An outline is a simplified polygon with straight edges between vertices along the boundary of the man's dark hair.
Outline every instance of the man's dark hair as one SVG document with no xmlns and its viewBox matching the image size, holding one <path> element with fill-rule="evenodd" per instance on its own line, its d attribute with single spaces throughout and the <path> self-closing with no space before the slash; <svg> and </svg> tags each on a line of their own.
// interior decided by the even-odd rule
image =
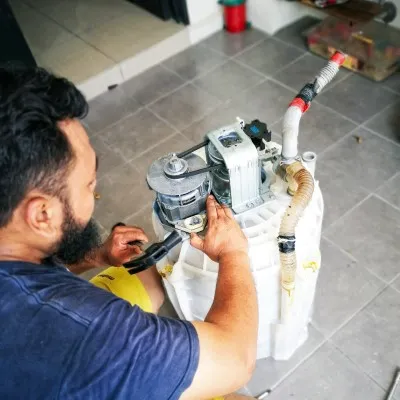
<svg viewBox="0 0 400 400">
<path fill-rule="evenodd" d="M 71 82 L 64 78 L 57 77 L 42 68 L 31 68 L 11 66 L 0 66 L 0 228 L 5 227 L 10 221 L 15 210 L 30 190 L 37 189 L 49 195 L 60 195 L 65 187 L 65 180 L 70 166 L 74 159 L 73 151 L 66 136 L 58 127 L 58 123 L 66 119 L 79 118 L 84 118 L 88 111 L 88 105 L 83 95 Z"/>
</svg>

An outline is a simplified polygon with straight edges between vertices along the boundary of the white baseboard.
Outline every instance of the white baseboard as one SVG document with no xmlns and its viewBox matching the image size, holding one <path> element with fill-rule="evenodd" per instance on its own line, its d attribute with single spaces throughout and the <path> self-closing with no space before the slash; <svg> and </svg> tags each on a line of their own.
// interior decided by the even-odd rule
<svg viewBox="0 0 400 400">
<path fill-rule="evenodd" d="M 88 101 L 106 92 L 111 85 L 120 84 L 124 82 L 180 52 L 197 43 L 203 39 L 222 29 L 223 22 L 221 13 L 218 11 L 204 20 L 192 25 L 186 27 L 177 33 L 171 36 L 149 48 L 127 59 L 77 85 L 83 93 Z"/>
<path fill-rule="evenodd" d="M 218 31 L 223 30 L 223 17 L 220 11 L 218 11 L 213 14 L 202 21 L 194 25 L 188 26 L 190 38 L 192 44 L 195 44 Z"/>
</svg>

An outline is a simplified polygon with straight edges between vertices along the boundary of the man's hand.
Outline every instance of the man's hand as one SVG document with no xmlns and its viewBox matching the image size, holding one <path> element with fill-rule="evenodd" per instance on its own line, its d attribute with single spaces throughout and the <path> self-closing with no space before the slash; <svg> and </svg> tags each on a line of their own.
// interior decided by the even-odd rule
<svg viewBox="0 0 400 400">
<path fill-rule="evenodd" d="M 129 244 L 133 242 L 138 241 L 145 243 L 148 243 L 148 238 L 142 229 L 134 226 L 117 226 L 116 225 L 103 245 L 88 254 L 86 258 L 77 264 L 68 266 L 70 271 L 75 274 L 80 274 L 84 272 L 97 267 L 114 266 L 119 266 L 131 260 L 143 252 L 140 247 L 141 246 Z"/>
<path fill-rule="evenodd" d="M 103 265 L 119 266 L 130 261 L 142 252 L 140 245 L 131 243 L 136 242 L 148 243 L 148 238 L 141 228 L 133 226 L 116 226 L 112 231 L 105 242 L 98 251 L 98 254 L 95 255 L 95 259 Z"/>
<path fill-rule="evenodd" d="M 248 254 L 248 244 L 247 239 L 233 216 L 232 212 L 228 207 L 219 205 L 212 195 L 208 197 L 207 202 L 208 229 L 203 241 L 197 234 L 192 234 L 191 239 L 192 246 L 203 251 L 212 261 L 219 262 L 221 258 L 228 254 L 239 253 L 243 253 Z"/>
</svg>

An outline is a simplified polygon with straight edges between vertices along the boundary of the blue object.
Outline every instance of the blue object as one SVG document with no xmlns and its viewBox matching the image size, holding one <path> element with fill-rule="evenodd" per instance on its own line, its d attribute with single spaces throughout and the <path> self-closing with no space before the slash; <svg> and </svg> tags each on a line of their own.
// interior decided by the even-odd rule
<svg viewBox="0 0 400 400">
<path fill-rule="evenodd" d="M 129 303 L 75 276 L 62 266 L 52 265 L 37 265 L 21 262 L 0 262 L 0 314 L 1 326 L 0 335 L 1 373 L 0 390 L 0 399 L 125 399 L 178 399 L 190 385 L 197 369 L 199 356 L 199 342 L 194 326 L 189 322 L 159 317 L 144 312 L 137 306 L 132 307 Z"/>
<path fill-rule="evenodd" d="M 250 128 L 250 129 L 252 132 L 253 133 L 258 135 L 260 132 L 260 130 L 256 127 L 258 126 L 252 125 Z"/>
</svg>

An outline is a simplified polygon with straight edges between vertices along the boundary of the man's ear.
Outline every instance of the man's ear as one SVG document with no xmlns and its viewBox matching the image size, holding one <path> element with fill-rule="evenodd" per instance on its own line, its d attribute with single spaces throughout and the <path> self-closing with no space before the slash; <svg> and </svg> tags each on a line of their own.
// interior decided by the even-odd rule
<svg viewBox="0 0 400 400">
<path fill-rule="evenodd" d="M 62 221 L 62 209 L 61 202 L 57 199 L 53 197 L 42 195 L 32 195 L 27 200 L 25 206 L 24 218 L 26 223 L 33 231 L 42 236 L 51 239 L 58 237 Z"/>
</svg>

